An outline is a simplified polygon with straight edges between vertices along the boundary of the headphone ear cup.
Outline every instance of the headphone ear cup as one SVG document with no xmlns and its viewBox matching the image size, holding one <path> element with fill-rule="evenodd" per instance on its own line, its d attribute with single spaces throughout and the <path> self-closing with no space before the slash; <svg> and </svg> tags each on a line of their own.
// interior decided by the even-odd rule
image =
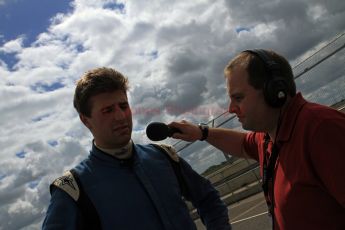
<svg viewBox="0 0 345 230">
<path fill-rule="evenodd" d="M 287 97 L 287 92 L 288 86 L 285 80 L 281 78 L 275 78 L 271 80 L 270 80 L 265 83 L 263 92 L 266 103 L 272 107 L 276 108 L 280 108 L 281 107 L 285 104 Z"/>
</svg>

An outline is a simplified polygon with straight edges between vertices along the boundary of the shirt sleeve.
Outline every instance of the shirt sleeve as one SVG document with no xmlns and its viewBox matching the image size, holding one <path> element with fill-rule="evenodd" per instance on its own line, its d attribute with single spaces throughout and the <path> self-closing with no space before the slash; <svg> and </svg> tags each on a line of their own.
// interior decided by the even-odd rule
<svg viewBox="0 0 345 230">
<path fill-rule="evenodd" d="M 206 179 L 193 170 L 189 164 L 184 160 L 180 158 L 180 163 L 181 167 L 182 175 L 186 183 L 187 188 L 189 193 L 186 198 L 192 202 L 194 206 L 197 210 L 200 217 L 202 221 L 208 230 L 230 230 L 231 228 L 229 221 L 228 211 L 227 207 L 220 197 L 218 192 L 207 179 Z"/>
<path fill-rule="evenodd" d="M 48 208 L 42 227 L 43 230 L 55 230 L 59 229 L 72 230 L 80 229 L 80 226 L 82 226 L 82 220 L 80 211 L 79 211 L 76 203 L 67 193 L 60 189 L 54 188 L 52 191 L 51 199 Z"/>
<path fill-rule="evenodd" d="M 319 125 L 311 139 L 312 143 L 310 153 L 310 157 L 317 175 L 330 195 L 334 197 L 341 206 L 345 209 L 345 169 L 344 165 L 345 159 L 345 117 L 341 119 L 329 119 L 325 120 Z"/>
<path fill-rule="evenodd" d="M 258 144 L 259 140 L 261 133 L 251 132 L 247 132 L 245 138 L 243 142 L 243 147 L 247 155 L 251 158 L 257 161 L 259 161 L 259 148 Z"/>
</svg>

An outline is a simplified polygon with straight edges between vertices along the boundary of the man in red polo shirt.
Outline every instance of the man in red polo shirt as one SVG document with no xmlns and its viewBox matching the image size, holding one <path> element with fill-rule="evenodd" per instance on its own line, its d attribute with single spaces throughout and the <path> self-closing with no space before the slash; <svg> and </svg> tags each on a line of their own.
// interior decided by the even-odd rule
<svg viewBox="0 0 345 230">
<path fill-rule="evenodd" d="M 270 213 L 273 219 L 273 229 L 345 229 L 345 114 L 328 107 L 306 101 L 300 93 L 296 93 L 296 88 L 291 67 L 286 59 L 273 51 L 261 50 L 246 50 L 237 55 L 224 69 L 230 101 L 229 112 L 236 114 L 243 128 L 251 132 L 244 132 L 221 128 L 209 128 L 204 125 L 195 125 L 185 121 L 172 123 L 168 125 L 179 129 L 182 133 L 175 133 L 172 137 L 188 141 L 205 140 L 222 151 L 238 157 L 245 157 L 255 159 L 260 163 L 263 182 L 263 188 Z"/>
</svg>

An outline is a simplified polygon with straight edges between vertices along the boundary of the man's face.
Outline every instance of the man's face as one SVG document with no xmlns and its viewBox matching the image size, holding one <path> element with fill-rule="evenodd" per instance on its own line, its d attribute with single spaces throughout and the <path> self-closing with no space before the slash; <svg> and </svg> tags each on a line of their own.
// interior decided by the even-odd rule
<svg viewBox="0 0 345 230">
<path fill-rule="evenodd" d="M 127 95 L 121 90 L 117 90 L 109 93 L 102 93 L 97 95 L 90 98 L 91 106 L 91 116 L 87 117 L 83 115 L 80 115 L 82 122 L 89 128 L 93 135 L 96 143 L 99 147 L 112 149 L 121 147 L 125 145 L 129 142 L 131 138 L 132 126 L 132 116 L 129 104 L 128 103 Z"/>
<path fill-rule="evenodd" d="M 228 92 L 230 99 L 229 112 L 237 115 L 239 121 L 242 125 L 243 129 L 247 130 L 256 131 L 266 131 L 271 128 L 271 121 L 268 120 L 271 119 L 269 113 L 270 109 L 264 100 L 264 98 L 262 90 L 257 90 L 248 83 L 248 74 L 246 70 L 242 67 L 238 66 L 233 69 L 230 74 L 226 75 Z"/>
</svg>

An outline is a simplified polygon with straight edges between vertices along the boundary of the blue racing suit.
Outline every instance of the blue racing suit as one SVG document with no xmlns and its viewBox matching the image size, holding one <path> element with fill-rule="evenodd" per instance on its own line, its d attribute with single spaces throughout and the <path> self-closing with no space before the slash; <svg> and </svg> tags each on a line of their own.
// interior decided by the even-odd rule
<svg viewBox="0 0 345 230">
<path fill-rule="evenodd" d="M 196 230 L 196 226 L 190 216 L 189 211 L 183 197 L 191 201 L 198 212 L 203 222 L 208 230 L 227 230 L 231 229 L 229 222 L 227 206 L 221 201 L 218 193 L 210 183 L 210 182 L 195 172 L 186 161 L 180 158 L 179 162 L 181 173 L 187 187 L 187 194 L 182 194 L 179 183 L 171 164 L 169 157 L 152 145 L 133 145 L 133 157 L 129 160 L 120 160 L 103 152 L 94 145 L 88 157 L 73 169 L 77 172 L 81 185 L 98 213 L 102 229 L 137 230 Z M 70 195 L 57 187 L 53 186 L 51 193 L 51 199 L 43 225 L 43 230 L 60 229 L 82 229 L 83 217 L 80 209 Z"/>
</svg>

